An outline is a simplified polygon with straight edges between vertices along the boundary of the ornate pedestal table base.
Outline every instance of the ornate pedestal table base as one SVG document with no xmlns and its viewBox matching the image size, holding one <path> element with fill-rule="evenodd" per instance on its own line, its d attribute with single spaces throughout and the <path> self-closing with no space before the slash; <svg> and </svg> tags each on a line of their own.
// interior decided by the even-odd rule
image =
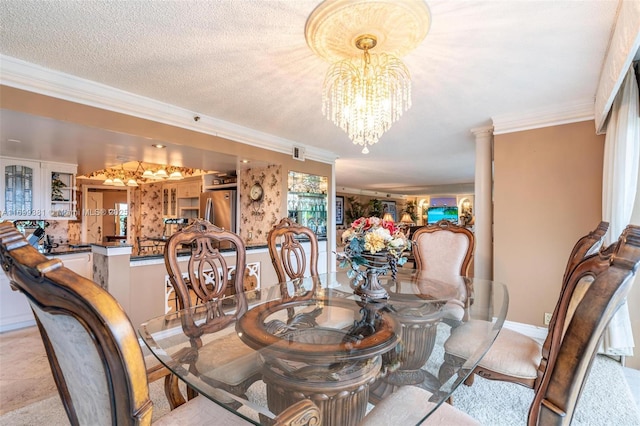
<svg viewBox="0 0 640 426">
<path fill-rule="evenodd" d="M 371 360 L 337 365 L 327 378 L 327 368 L 323 367 L 315 370 L 313 365 L 302 366 L 296 371 L 285 372 L 284 367 L 288 370 L 292 367 L 291 363 L 284 364 L 277 361 L 265 363 L 263 371 L 263 379 L 267 387 L 267 398 L 269 410 L 276 414 L 281 412 L 299 400 L 309 398 L 319 407 L 323 417 L 323 425 L 330 426 L 354 426 L 359 424 L 365 415 L 369 396 L 369 387 L 375 380 L 381 368 L 381 358 L 377 356 Z"/>
</svg>

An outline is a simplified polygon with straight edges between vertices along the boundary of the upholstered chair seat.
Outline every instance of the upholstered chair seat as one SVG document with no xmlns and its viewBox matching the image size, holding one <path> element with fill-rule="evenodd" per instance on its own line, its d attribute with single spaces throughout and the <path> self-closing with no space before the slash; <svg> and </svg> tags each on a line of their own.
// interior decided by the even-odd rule
<svg viewBox="0 0 640 426">
<path fill-rule="evenodd" d="M 204 397 L 205 396 L 197 396 L 187 403 L 182 405 L 171 411 L 153 423 L 153 426 L 176 426 L 199 425 L 230 425 L 237 426 L 252 425 L 252 424 Z"/>
<path fill-rule="evenodd" d="M 377 404 L 365 417 L 360 426 L 416 425 L 459 426 L 480 426 L 481 424 L 472 417 L 448 404 L 443 404 L 422 423 L 419 423 L 427 409 L 432 409 L 435 404 L 429 401 L 432 394 L 427 390 L 414 386 L 404 386 Z"/>
<path fill-rule="evenodd" d="M 195 366 L 197 370 L 204 376 L 232 386 L 237 386 L 243 383 L 247 378 L 259 374 L 260 370 L 259 354 L 253 350 L 240 340 L 236 333 L 232 333 L 222 339 L 216 340 L 215 345 L 205 345 L 199 351 L 199 356 Z"/>
<path fill-rule="evenodd" d="M 502 374 L 524 380 L 536 380 L 538 372 L 538 367 L 542 358 L 542 344 L 529 337 L 515 331 L 503 328 L 490 350 L 491 356 L 483 358 L 476 370 L 487 369 Z M 445 353 L 467 360 L 472 355 L 468 348 L 478 347 L 471 342 L 479 335 L 477 331 L 479 327 L 490 328 L 492 324 L 486 321 L 474 320 L 465 323 L 452 331 L 452 336 L 445 343 Z"/>
</svg>

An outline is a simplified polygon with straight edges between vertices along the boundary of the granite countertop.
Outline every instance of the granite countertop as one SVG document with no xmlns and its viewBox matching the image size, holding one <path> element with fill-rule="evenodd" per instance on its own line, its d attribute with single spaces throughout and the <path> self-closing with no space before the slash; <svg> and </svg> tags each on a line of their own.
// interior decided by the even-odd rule
<svg viewBox="0 0 640 426">
<path fill-rule="evenodd" d="M 162 258 L 165 256 L 162 254 L 157 254 L 137 255 L 131 254 L 131 260 L 146 260 L 151 259 Z M 268 248 L 266 244 L 260 244 L 262 245 L 247 246 L 244 248 L 248 251 L 260 249 L 264 249 Z M 178 252 L 178 256 L 183 256 L 190 255 L 191 251 L 189 249 L 185 249 Z M 235 250 L 230 248 L 226 248 L 219 251 L 223 253 L 228 252 L 234 252 Z"/>
<path fill-rule="evenodd" d="M 82 253 L 87 253 L 91 252 L 91 246 L 89 245 L 58 244 L 60 245 L 53 247 L 49 250 L 45 250 L 44 247 L 40 247 L 39 251 L 44 254 L 53 256 L 69 254 Z"/>
</svg>

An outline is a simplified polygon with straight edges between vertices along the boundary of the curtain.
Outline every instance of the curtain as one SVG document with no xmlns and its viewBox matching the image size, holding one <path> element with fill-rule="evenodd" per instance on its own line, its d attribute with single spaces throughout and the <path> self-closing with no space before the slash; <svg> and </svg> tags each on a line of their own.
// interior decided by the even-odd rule
<svg viewBox="0 0 640 426">
<path fill-rule="evenodd" d="M 603 175 L 603 219 L 611 224 L 605 240 L 608 245 L 615 241 L 630 221 L 637 193 L 638 169 L 640 158 L 640 137 L 639 92 L 633 65 L 631 65 L 613 103 L 606 129 Z M 600 352 L 618 356 L 633 356 L 634 344 L 628 306 L 626 301 L 614 316 L 603 337 Z"/>
</svg>

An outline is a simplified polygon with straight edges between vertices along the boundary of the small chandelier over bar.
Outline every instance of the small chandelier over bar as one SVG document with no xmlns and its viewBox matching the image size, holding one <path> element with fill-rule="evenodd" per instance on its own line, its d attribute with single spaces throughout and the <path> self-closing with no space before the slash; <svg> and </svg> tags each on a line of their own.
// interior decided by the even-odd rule
<svg viewBox="0 0 640 426">
<path fill-rule="evenodd" d="M 323 86 L 322 109 L 324 115 L 345 131 L 354 144 L 362 145 L 364 155 L 370 151 L 368 147 L 378 142 L 380 138 L 411 106 L 411 84 L 410 73 L 399 57 L 414 49 L 426 36 L 430 23 L 429 9 L 423 0 L 328 0 L 319 5 L 312 13 L 306 22 L 305 35 L 308 44 L 315 53 L 333 63 L 326 75 Z"/>
<path fill-rule="evenodd" d="M 103 169 L 84 175 L 78 176 L 78 178 L 100 179 L 104 179 L 102 184 L 106 186 L 127 186 L 136 187 L 144 183 L 162 182 L 166 180 L 173 181 L 184 179 L 185 177 L 198 176 L 208 172 L 204 170 L 174 166 L 167 166 L 145 163 L 140 161 L 122 164 L 118 167 Z"/>
</svg>

